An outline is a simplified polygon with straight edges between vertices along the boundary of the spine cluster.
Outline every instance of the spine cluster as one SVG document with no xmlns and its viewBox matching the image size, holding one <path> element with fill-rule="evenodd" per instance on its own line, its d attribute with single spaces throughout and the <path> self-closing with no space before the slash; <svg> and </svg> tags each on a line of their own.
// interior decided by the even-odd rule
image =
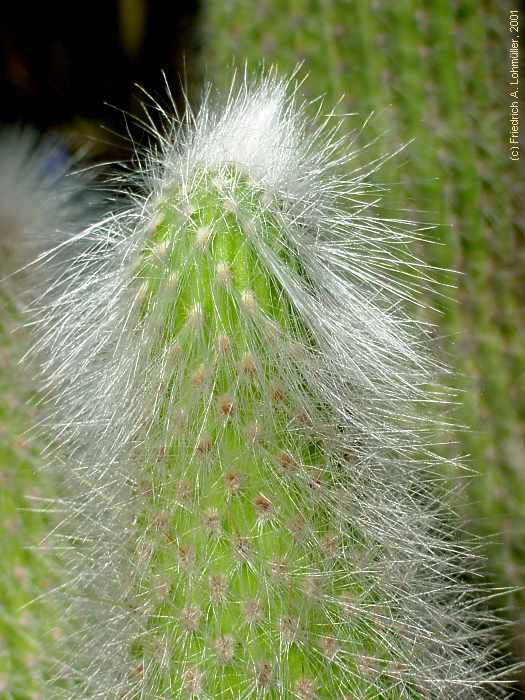
<svg viewBox="0 0 525 700">
<path fill-rule="evenodd" d="M 444 517 L 434 489 L 437 467 L 428 407 L 447 395 L 433 384 L 439 368 L 425 353 L 426 334 L 406 310 L 428 278 L 425 268 L 407 249 L 421 235 L 416 224 L 374 217 L 375 190 L 364 171 L 344 175 L 353 154 L 327 118 L 310 130 L 291 86 L 272 77 L 232 90 L 226 104 L 218 107 L 208 93 L 199 114 L 169 128 L 142 158 L 138 177 L 129 184 L 129 203 L 87 230 L 81 254 L 69 263 L 35 311 L 40 336 L 34 347 L 41 360 L 59 471 L 69 494 L 60 503 L 64 518 L 54 537 L 69 579 L 62 588 L 65 628 L 49 698 L 276 698 L 306 700 L 477 698 L 503 695 L 491 676 L 492 633 L 462 575 L 473 564 Z"/>
</svg>

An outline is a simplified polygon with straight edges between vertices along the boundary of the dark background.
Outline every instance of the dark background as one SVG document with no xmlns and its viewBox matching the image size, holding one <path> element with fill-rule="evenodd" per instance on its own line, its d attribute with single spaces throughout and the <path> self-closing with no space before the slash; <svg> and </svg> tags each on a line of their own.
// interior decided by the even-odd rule
<svg viewBox="0 0 525 700">
<path fill-rule="evenodd" d="M 162 102 L 167 102 L 163 71 L 178 107 L 183 105 L 181 85 L 185 85 L 191 96 L 195 82 L 196 60 L 199 50 L 196 28 L 199 3 L 195 0 L 183 2 L 142 2 L 135 0 L 97 0 L 89 2 L 61 3 L 10 3 L 3 8 L 0 30 L 0 123 L 30 124 L 44 130 L 60 130 L 73 144 L 91 141 L 94 155 L 106 157 L 120 157 L 129 144 L 110 132 L 125 135 L 126 125 L 122 110 L 137 115 L 141 112 L 140 102 L 144 96 L 137 87 L 137 83 Z M 133 137 L 145 138 L 130 120 Z"/>
</svg>

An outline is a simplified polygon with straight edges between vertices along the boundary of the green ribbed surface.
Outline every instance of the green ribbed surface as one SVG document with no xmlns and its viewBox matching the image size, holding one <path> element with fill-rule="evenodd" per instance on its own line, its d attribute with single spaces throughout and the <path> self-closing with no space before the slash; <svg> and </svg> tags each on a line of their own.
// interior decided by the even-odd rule
<svg viewBox="0 0 525 700">
<path fill-rule="evenodd" d="M 373 110 L 378 110 L 360 140 L 361 144 L 389 130 L 363 154 L 367 158 L 413 139 L 407 149 L 381 169 L 374 179 L 398 184 L 389 202 L 421 213 L 425 219 L 442 225 L 428 235 L 444 244 L 424 246 L 423 257 L 436 265 L 462 271 L 455 289 L 448 289 L 450 299 L 434 296 L 431 301 L 443 314 L 430 314 L 439 325 L 435 341 L 449 356 L 449 362 L 464 375 L 456 383 L 466 391 L 457 419 L 471 430 L 458 432 L 457 454 L 469 455 L 467 463 L 482 474 L 468 483 L 466 515 L 474 532 L 500 536 L 505 546 L 492 546 L 489 564 L 497 584 L 522 586 L 525 582 L 525 394 L 523 241 L 524 225 L 517 194 L 524 175 L 520 163 L 509 161 L 507 92 L 509 36 L 507 3 L 468 0 L 425 2 L 374 0 L 291 0 L 287 2 L 206 2 L 202 18 L 203 58 L 209 77 L 221 86 L 228 87 L 232 56 L 238 57 L 241 71 L 246 59 L 252 68 L 263 59 L 286 75 L 301 60 L 308 76 L 302 90 L 313 98 L 323 93 L 330 108 L 344 92 L 338 112 L 359 112 L 360 118 L 348 117 L 348 124 L 354 128 Z M 520 594 L 509 597 L 509 602 L 521 609 L 524 597 Z"/>
<path fill-rule="evenodd" d="M 377 581 L 355 563 L 365 555 L 366 535 L 353 530 L 334 509 L 331 499 L 344 482 L 339 470 L 329 466 L 319 421 L 323 411 L 290 380 L 301 381 L 293 358 L 307 337 L 277 281 L 265 270 L 246 230 L 250 225 L 289 266 L 298 265 L 293 252 L 280 249 L 278 225 L 264 203 L 264 194 L 251 187 L 233 168 L 227 177 L 221 174 L 218 186 L 208 173 L 193 189 L 187 213 L 174 194 L 160 210 L 159 222 L 146 245 L 138 276 L 141 280 L 141 314 L 145 321 L 153 313 L 159 334 L 151 352 L 161 354 L 171 344 L 158 430 L 150 439 L 151 448 L 162 443 L 161 453 L 150 455 L 147 479 L 142 485 L 148 505 L 138 520 L 137 542 L 152 560 L 148 574 L 140 578 L 138 601 L 158 590 L 156 609 L 131 650 L 146 675 L 147 697 L 260 697 L 284 700 L 344 700 L 348 697 L 392 699 L 423 697 L 415 684 L 407 683 L 401 693 L 393 671 L 399 635 L 382 629 L 379 611 L 375 625 L 354 611 L 354 605 L 371 612 L 381 610 Z M 227 205 L 234 201 L 235 213 Z"/>
</svg>

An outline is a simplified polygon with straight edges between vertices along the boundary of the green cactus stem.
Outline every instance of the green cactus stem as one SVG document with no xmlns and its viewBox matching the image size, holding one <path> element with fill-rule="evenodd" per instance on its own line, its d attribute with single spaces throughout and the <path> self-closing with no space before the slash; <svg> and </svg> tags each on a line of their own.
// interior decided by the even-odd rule
<svg viewBox="0 0 525 700">
<path fill-rule="evenodd" d="M 45 358 L 44 381 L 52 390 L 52 424 L 71 497 L 61 503 L 66 517 L 57 535 L 73 542 L 66 565 L 70 585 L 64 586 L 67 633 L 57 651 L 62 689 L 52 688 L 54 698 L 275 698 L 304 700 L 472 698 L 505 694 L 491 674 L 494 638 L 478 596 L 460 580 L 466 565 L 473 565 L 433 487 L 437 458 L 432 451 L 432 420 L 421 409 L 448 396 L 431 384 L 440 367 L 421 350 L 427 335 L 405 310 L 427 280 L 424 263 L 403 253 L 421 234 L 416 223 L 375 217 L 369 209 L 377 192 L 360 171 L 348 177 L 345 141 L 327 121 L 309 128 L 295 90 L 272 75 L 231 90 L 228 102 L 218 109 L 209 93 L 198 115 L 183 125 L 174 125 L 142 159 L 139 188 L 131 193 L 129 206 L 89 228 L 87 251 L 65 269 L 52 299 L 40 308 L 38 352 Z"/>
</svg>

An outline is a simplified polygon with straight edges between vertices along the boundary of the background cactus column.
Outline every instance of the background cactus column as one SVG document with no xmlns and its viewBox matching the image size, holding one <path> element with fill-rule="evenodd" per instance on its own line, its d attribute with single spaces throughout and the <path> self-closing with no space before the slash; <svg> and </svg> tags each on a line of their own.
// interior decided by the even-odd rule
<svg viewBox="0 0 525 700">
<path fill-rule="evenodd" d="M 363 120 L 374 109 L 376 113 L 364 131 L 371 138 L 386 133 L 361 156 L 366 159 L 396 148 L 398 144 L 414 140 L 396 162 L 383 166 L 379 179 L 400 183 L 385 201 L 391 206 L 397 203 L 402 218 L 407 208 L 442 226 L 426 235 L 443 243 L 424 247 L 423 257 L 439 266 L 464 272 L 445 298 L 431 293 L 428 302 L 442 313 L 430 315 L 442 330 L 436 340 L 453 358 L 453 364 L 460 369 L 456 385 L 464 391 L 456 420 L 470 429 L 458 432 L 457 454 L 468 454 L 472 467 L 482 475 L 469 481 L 463 513 L 474 531 L 501 539 L 489 549 L 491 575 L 500 583 L 522 589 L 524 580 L 525 433 L 523 315 L 518 312 L 523 303 L 523 216 L 517 192 L 524 175 L 522 165 L 508 161 L 506 103 L 502 97 L 507 83 L 508 3 L 440 2 L 429 5 L 418 0 L 395 3 L 339 0 L 316 2 L 297 0 L 282 3 L 206 2 L 202 12 L 203 63 L 213 81 L 224 81 L 224 67 L 234 54 L 255 65 L 263 58 L 288 72 L 301 60 L 308 75 L 305 87 L 313 97 L 325 93 L 328 107 L 344 96 L 337 110 L 358 113 Z M 519 590 L 508 597 L 514 619 L 523 615 L 523 598 Z"/>
<path fill-rule="evenodd" d="M 34 420 L 34 413 L 28 409 L 26 402 L 31 395 L 30 386 L 25 385 L 25 378 L 17 365 L 21 343 L 16 343 L 11 335 L 14 327 L 13 313 L 4 296 L 0 308 L 0 337 L 2 346 L 0 356 L 0 525 L 2 535 L 0 552 L 2 563 L 0 574 L 0 695 L 6 699 L 41 700 L 44 686 L 43 659 L 45 644 L 61 634 L 49 601 L 39 599 L 56 584 L 51 563 L 37 548 L 42 539 L 47 535 L 52 523 L 50 516 L 46 514 L 46 498 L 54 495 L 44 476 L 38 473 L 39 458 L 36 448 L 29 443 L 26 433 Z"/>
<path fill-rule="evenodd" d="M 44 417 L 36 406 L 36 385 L 32 378 L 35 368 L 30 365 L 22 366 L 22 358 L 28 351 L 31 342 L 27 328 L 27 304 L 38 296 L 42 279 L 31 262 L 65 239 L 71 242 L 82 226 L 87 210 L 87 201 L 83 193 L 84 179 L 76 179 L 69 173 L 70 159 L 57 139 L 42 137 L 30 130 L 9 129 L 0 135 L 0 532 L 0 696 L 9 700 L 42 700 L 49 677 L 49 648 L 62 637 L 61 622 L 50 593 L 63 582 L 59 579 L 55 553 L 49 546 L 48 536 L 58 521 L 60 487 L 44 469 L 44 459 L 41 452 L 48 443 L 49 435 L 40 441 L 36 438 L 35 427 Z M 46 270 L 46 287 L 51 283 L 54 264 L 50 258 Z M 61 256 L 59 249 L 51 255 L 57 262 Z"/>
</svg>

